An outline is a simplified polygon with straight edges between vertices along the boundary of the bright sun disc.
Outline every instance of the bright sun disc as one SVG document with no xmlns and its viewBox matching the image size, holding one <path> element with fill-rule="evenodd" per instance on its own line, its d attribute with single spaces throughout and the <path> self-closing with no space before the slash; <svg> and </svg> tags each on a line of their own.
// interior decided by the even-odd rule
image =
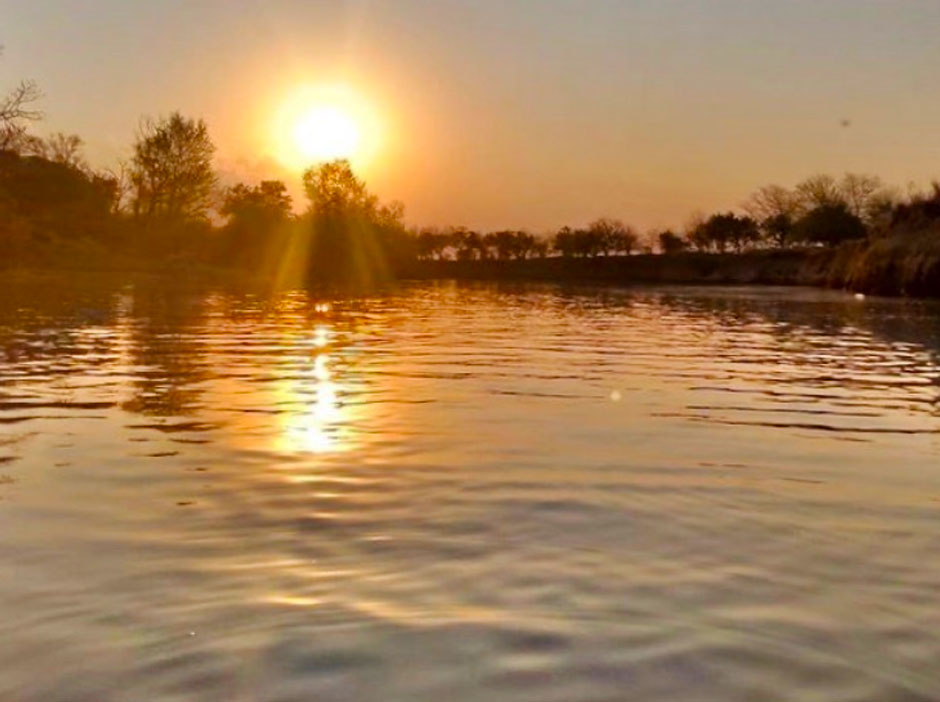
<svg viewBox="0 0 940 702">
<path fill-rule="evenodd" d="M 302 170 L 323 162 L 339 159 L 349 159 L 356 168 L 366 167 L 376 154 L 381 132 L 376 115 L 371 105 L 346 85 L 304 86 L 297 88 L 281 102 L 271 123 L 270 142 L 274 156 L 284 165 L 292 169 Z"/>
<path fill-rule="evenodd" d="M 360 131 L 354 119 L 348 114 L 338 108 L 330 106 L 315 106 L 301 116 L 294 129 L 293 137 L 300 156 L 309 161 L 327 161 L 337 159 L 350 159 L 356 155 L 360 141 Z"/>
</svg>

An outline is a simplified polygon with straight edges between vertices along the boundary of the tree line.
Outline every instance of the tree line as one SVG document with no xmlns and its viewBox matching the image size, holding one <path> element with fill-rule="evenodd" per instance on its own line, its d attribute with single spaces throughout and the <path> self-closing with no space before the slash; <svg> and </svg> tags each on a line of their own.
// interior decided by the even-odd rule
<svg viewBox="0 0 940 702">
<path fill-rule="evenodd" d="M 168 262 L 182 259 L 286 275 L 285 260 L 293 267 L 292 276 L 362 280 L 385 277 L 417 260 L 501 261 L 551 257 L 592 258 L 648 253 L 675 254 L 687 251 L 720 253 L 777 248 L 834 246 L 920 223 L 940 221 L 940 185 L 931 192 L 903 197 L 875 176 L 848 174 L 838 179 L 823 174 L 810 177 L 791 188 L 775 185 L 760 187 L 737 210 L 693 217 L 683 231 L 657 230 L 643 235 L 618 219 L 600 218 L 581 228 L 564 227 L 548 235 L 516 230 L 478 232 L 464 227 L 409 229 L 404 224 L 404 207 L 399 203 L 381 203 L 343 160 L 317 164 L 302 174 L 307 207 L 298 215 L 284 181 L 272 180 L 221 187 L 214 165 L 215 148 L 206 122 L 177 113 L 140 123 L 128 160 L 109 170 L 92 169 L 84 156 L 82 138 L 64 133 L 38 138 L 31 129 L 43 116 L 35 106 L 41 95 L 34 83 L 23 82 L 0 100 L 0 256 L 5 264 L 34 260 L 36 251 L 66 250 L 67 255 L 108 253 Z"/>
<path fill-rule="evenodd" d="M 36 136 L 30 128 L 43 117 L 35 105 L 41 96 L 35 85 L 26 81 L 0 100 L 0 265 L 46 263 L 55 258 L 84 258 L 84 262 L 117 256 L 126 263 L 159 261 L 165 264 L 189 262 L 283 273 L 285 257 L 294 257 L 292 276 L 360 279 L 364 276 L 389 275 L 402 260 L 415 257 L 416 237 L 405 230 L 401 204 L 383 204 L 370 193 L 346 160 L 317 164 L 303 173 L 303 187 L 308 203 L 303 213 L 297 215 L 285 182 L 272 180 L 221 187 L 214 165 L 215 147 L 206 122 L 177 113 L 140 123 L 129 158 L 110 171 L 91 168 L 83 154 L 83 140 L 76 135 Z"/>
<path fill-rule="evenodd" d="M 481 234 L 460 227 L 447 230 L 427 229 L 418 232 L 417 256 L 428 259 L 481 260 L 504 260 L 551 256 L 586 258 L 643 253 L 675 254 L 689 251 L 713 253 L 741 252 L 758 249 L 783 249 L 795 247 L 830 247 L 896 232 L 902 224 L 916 228 L 940 221 L 940 183 L 935 183 L 927 193 L 914 191 L 905 197 L 875 176 L 849 173 L 839 179 L 823 174 L 811 176 L 790 189 L 776 184 L 761 187 L 744 201 L 739 210 L 693 216 L 683 231 L 655 230 L 642 236 L 632 227 L 616 219 L 601 218 L 580 229 L 565 228 L 541 238 L 525 232 L 512 231 Z"/>
</svg>

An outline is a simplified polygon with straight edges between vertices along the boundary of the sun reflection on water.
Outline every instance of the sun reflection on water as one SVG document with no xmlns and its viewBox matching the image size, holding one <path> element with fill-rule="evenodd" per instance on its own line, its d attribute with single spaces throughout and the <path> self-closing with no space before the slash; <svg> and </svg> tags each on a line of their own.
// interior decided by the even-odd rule
<svg viewBox="0 0 940 702">
<path fill-rule="evenodd" d="M 290 382 L 286 393 L 292 401 L 306 403 L 302 410 L 288 415 L 282 432 L 280 449 L 288 452 L 322 454 L 341 452 L 350 448 L 345 425 L 349 421 L 340 398 L 342 388 L 334 381 L 331 367 L 332 357 L 328 351 L 331 341 L 331 330 L 320 324 L 314 331 L 310 344 L 314 347 L 311 362 L 304 370 L 301 377 Z"/>
</svg>

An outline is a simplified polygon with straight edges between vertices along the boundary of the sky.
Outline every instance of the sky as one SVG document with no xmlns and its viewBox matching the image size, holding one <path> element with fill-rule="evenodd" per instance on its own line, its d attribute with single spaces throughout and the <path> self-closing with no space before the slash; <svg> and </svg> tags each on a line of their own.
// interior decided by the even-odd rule
<svg viewBox="0 0 940 702">
<path fill-rule="evenodd" d="M 611 215 L 641 228 L 680 226 L 691 214 L 738 207 L 752 189 L 769 182 L 790 185 L 813 173 L 872 172 L 901 187 L 940 178 L 940 95 L 935 78 L 940 61 L 940 1 L 922 0 L 163 0 L 0 0 L 0 90 L 34 78 L 45 94 L 40 132 L 65 131 L 82 135 L 93 164 L 107 167 L 128 156 L 140 118 L 178 111 L 207 120 L 218 149 L 218 166 L 226 181 L 284 177 L 296 190 L 300 175 L 275 146 L 274 132 L 284 105 L 310 86 L 340 86 L 357 99 L 377 126 L 359 171 L 382 200 L 402 200 L 409 224 L 550 230 Z"/>
</svg>

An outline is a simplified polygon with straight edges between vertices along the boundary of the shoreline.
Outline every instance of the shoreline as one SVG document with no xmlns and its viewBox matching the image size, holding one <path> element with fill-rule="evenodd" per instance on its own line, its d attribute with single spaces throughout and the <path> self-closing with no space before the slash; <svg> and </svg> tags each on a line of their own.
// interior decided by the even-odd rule
<svg viewBox="0 0 940 702">
<path fill-rule="evenodd" d="M 847 245 L 837 248 L 762 250 L 737 253 L 713 253 L 693 252 L 581 258 L 550 257 L 514 260 L 427 260 L 415 262 L 401 277 L 408 279 L 434 279 L 569 282 L 626 285 L 664 284 L 675 285 L 741 285 L 824 288 L 891 297 L 940 298 L 940 255 L 930 251 L 920 253 L 909 247 L 895 247 L 890 239 L 863 245 Z"/>
<path fill-rule="evenodd" d="M 810 252 L 793 250 L 717 254 L 709 253 L 647 254 L 577 258 L 550 257 L 513 260 L 481 260 L 463 261 L 445 260 L 417 261 L 401 277 L 408 279 L 511 280 L 529 280 L 543 282 L 601 283 L 623 285 L 639 284 L 740 285 L 810 286 L 825 287 L 826 275 L 833 252 L 824 250 Z"/>
<path fill-rule="evenodd" d="M 878 296 L 940 299 L 940 236 L 924 236 L 910 240 L 891 237 L 832 248 L 768 249 L 729 253 L 692 252 L 585 257 L 550 257 L 507 260 L 414 260 L 402 262 L 370 284 L 400 281 L 439 280 L 516 281 L 610 285 L 708 285 L 806 287 L 841 290 Z M 176 281 L 239 281 L 248 285 L 268 286 L 274 281 L 263 272 L 184 259 L 150 260 L 104 254 L 96 260 L 48 260 L 29 265 L 0 269 L 2 279 L 86 276 L 119 276 L 129 280 L 157 280 L 171 277 Z M 296 279 L 288 287 L 333 287 L 309 278 L 306 286 Z M 339 287 L 363 287 L 366 283 Z"/>
</svg>

